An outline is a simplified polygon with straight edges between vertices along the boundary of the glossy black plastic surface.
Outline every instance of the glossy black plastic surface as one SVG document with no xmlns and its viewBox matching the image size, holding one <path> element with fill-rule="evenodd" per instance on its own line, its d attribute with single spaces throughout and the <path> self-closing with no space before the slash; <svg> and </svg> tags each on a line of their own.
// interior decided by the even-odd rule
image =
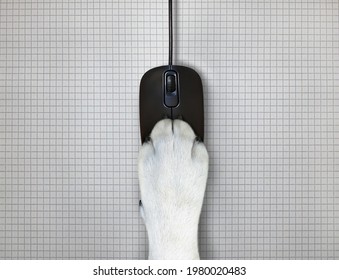
<svg viewBox="0 0 339 280">
<path fill-rule="evenodd" d="M 172 65 L 171 67 L 168 65 L 154 68 L 145 73 L 140 82 L 140 89 L 139 106 L 141 138 L 142 144 L 150 134 L 153 128 L 158 121 L 164 118 L 178 119 L 179 118 L 189 123 L 197 136 L 203 140 L 204 136 L 204 118 L 203 91 L 201 79 L 197 72 L 190 68 L 182 66 Z"/>
</svg>

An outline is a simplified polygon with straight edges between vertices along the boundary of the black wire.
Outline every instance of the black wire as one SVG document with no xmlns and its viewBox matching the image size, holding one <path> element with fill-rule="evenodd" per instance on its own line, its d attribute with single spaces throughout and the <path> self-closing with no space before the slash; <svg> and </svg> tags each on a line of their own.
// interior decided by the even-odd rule
<svg viewBox="0 0 339 280">
<path fill-rule="evenodd" d="M 172 66 L 173 52 L 173 31 L 172 14 L 172 0 L 169 0 L 169 19 L 169 65 Z"/>
</svg>

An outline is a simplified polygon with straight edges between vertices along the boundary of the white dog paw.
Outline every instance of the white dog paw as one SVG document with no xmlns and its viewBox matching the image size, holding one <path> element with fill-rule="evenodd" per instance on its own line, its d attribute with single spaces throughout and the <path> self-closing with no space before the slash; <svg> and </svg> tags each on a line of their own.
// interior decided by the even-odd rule
<svg viewBox="0 0 339 280">
<path fill-rule="evenodd" d="M 141 148 L 139 156 L 139 178 L 142 204 L 140 210 L 148 232 L 150 243 L 150 257 L 156 258 L 160 250 L 166 250 L 166 257 L 177 258 L 186 258 L 185 253 L 179 253 L 183 249 L 187 251 L 194 250 L 193 254 L 197 254 L 197 230 L 206 184 L 208 172 L 208 153 L 203 143 L 198 141 L 191 127 L 185 121 L 165 119 L 157 123 L 152 131 L 150 138 Z M 167 258 L 162 254 L 162 258 Z"/>
</svg>

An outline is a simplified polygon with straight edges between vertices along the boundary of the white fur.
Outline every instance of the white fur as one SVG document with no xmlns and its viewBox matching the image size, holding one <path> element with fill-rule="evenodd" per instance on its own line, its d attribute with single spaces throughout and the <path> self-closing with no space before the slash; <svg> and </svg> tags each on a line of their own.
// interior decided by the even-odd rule
<svg viewBox="0 0 339 280">
<path fill-rule="evenodd" d="M 151 139 L 142 145 L 139 155 L 139 178 L 142 204 L 140 210 L 147 229 L 149 241 L 149 259 L 199 259 L 198 242 L 198 226 L 208 174 L 208 153 L 203 143 L 197 141 L 194 132 L 185 121 L 165 119 L 157 123 L 151 132 Z"/>
</svg>

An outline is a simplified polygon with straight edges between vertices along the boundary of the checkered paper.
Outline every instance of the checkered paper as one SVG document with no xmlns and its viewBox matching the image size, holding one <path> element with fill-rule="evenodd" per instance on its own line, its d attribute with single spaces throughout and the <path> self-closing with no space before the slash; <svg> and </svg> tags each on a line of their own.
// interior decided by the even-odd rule
<svg viewBox="0 0 339 280">
<path fill-rule="evenodd" d="M 143 259 L 147 257 L 147 235 L 138 211 L 139 192 L 137 170 L 137 159 L 140 142 L 138 112 L 139 81 L 147 70 L 167 63 L 168 45 L 167 1 L 146 0 L 74 1 L 0 0 L 0 259 Z M 174 1 L 174 63 L 194 68 L 202 76 L 205 98 L 205 140 L 210 156 L 210 169 L 199 231 L 200 254 L 203 259 L 339 259 L 339 253 L 339 13 L 338 1 L 285 1 L 281 0 L 271 1 L 179 1 Z"/>
</svg>

